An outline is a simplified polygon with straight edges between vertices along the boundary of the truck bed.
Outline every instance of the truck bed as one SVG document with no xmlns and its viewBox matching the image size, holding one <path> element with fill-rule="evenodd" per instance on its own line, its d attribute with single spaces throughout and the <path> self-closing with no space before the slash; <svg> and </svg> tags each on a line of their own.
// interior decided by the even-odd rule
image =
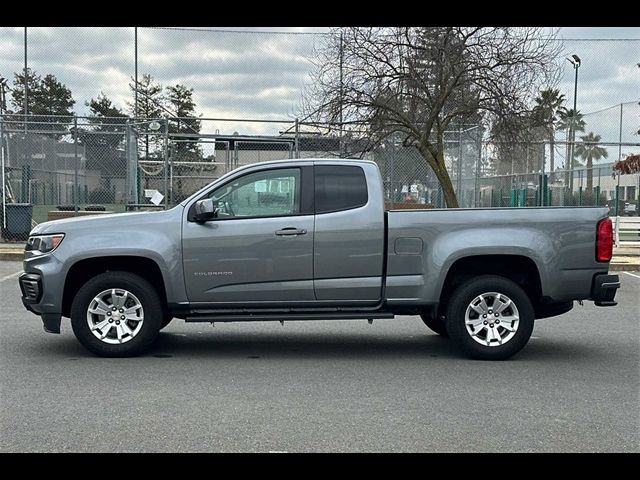
<svg viewBox="0 0 640 480">
<path fill-rule="evenodd" d="M 609 264 L 596 262 L 594 249 L 597 223 L 608 216 L 608 209 L 601 207 L 543 207 L 535 208 L 439 209 L 421 210 L 392 210 L 387 213 L 387 261 L 386 300 L 389 305 L 437 304 L 446 274 L 457 259 L 470 256 L 509 255 L 528 257 L 534 262 L 539 272 L 543 297 L 555 302 L 588 298 L 594 274 L 607 272 Z M 498 261 L 508 261 L 508 257 L 498 257 Z"/>
</svg>

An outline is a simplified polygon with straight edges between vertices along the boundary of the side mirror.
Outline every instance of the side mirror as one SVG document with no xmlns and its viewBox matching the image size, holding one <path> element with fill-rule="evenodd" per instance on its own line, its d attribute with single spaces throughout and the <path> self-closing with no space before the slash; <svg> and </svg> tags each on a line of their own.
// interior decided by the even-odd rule
<svg viewBox="0 0 640 480">
<path fill-rule="evenodd" d="M 218 217 L 217 210 L 212 199 L 204 199 L 196 202 L 195 207 L 195 220 L 198 222 L 204 222 L 212 220 Z"/>
</svg>

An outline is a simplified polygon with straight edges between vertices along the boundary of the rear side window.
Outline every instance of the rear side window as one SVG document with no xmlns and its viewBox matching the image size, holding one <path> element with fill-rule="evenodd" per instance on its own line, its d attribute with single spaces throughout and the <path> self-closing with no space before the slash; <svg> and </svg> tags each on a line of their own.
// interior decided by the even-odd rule
<svg viewBox="0 0 640 480">
<path fill-rule="evenodd" d="M 366 180 L 364 172 L 361 167 L 353 166 L 342 166 L 330 165 L 320 166 L 316 165 L 314 169 L 315 187 L 315 199 L 316 213 L 324 213 L 355 208 L 360 207 L 366 204 L 368 198 Z"/>
</svg>

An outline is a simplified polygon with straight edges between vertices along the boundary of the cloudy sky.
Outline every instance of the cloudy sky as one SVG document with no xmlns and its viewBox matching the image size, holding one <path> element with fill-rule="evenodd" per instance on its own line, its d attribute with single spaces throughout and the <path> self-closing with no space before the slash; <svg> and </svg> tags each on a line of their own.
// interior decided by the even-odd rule
<svg viewBox="0 0 640 480">
<path fill-rule="evenodd" d="M 139 74 L 149 73 L 163 85 L 182 83 L 193 88 L 198 111 L 206 117 L 277 119 L 293 119 L 299 106 L 300 94 L 312 66 L 310 61 L 319 38 L 318 33 L 327 32 L 327 28 L 260 28 L 261 31 L 276 31 L 285 33 L 241 33 L 257 29 L 223 27 L 214 31 L 139 28 Z M 33 27 L 28 30 L 28 65 L 39 74 L 53 73 L 72 90 L 78 114 L 86 113 L 85 101 L 103 92 L 122 108 L 131 97 L 127 84 L 134 72 L 133 28 L 107 28 Z M 573 27 L 560 29 L 566 54 L 577 53 L 582 59 L 579 76 L 578 108 L 584 113 L 597 112 L 588 117 L 599 129 L 605 140 L 617 141 L 619 107 L 606 109 L 625 102 L 631 102 L 624 110 L 625 140 L 638 142 L 638 136 L 632 137 L 632 124 L 638 124 L 640 90 L 640 28 L 615 28 Z M 23 69 L 23 28 L 1 27 L 0 32 L 0 76 L 12 78 L 13 72 Z M 205 124 L 207 131 L 254 133 L 272 133 L 283 126 L 211 122 Z M 573 67 L 566 61 L 560 87 L 569 103 L 573 102 Z"/>
</svg>

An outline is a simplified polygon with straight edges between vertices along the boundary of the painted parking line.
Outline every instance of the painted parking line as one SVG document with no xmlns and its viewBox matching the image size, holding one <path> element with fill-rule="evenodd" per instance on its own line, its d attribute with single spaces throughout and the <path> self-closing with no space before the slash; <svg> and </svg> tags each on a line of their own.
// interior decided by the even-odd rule
<svg viewBox="0 0 640 480">
<path fill-rule="evenodd" d="M 1 282 L 18 277 L 22 272 L 23 271 L 17 271 L 17 272 L 7 275 L 3 277 L 0 277 L 0 282 Z"/>
<path fill-rule="evenodd" d="M 622 272 L 633 277 L 635 277 L 639 279 L 640 279 L 640 275 L 628 272 Z"/>
</svg>

